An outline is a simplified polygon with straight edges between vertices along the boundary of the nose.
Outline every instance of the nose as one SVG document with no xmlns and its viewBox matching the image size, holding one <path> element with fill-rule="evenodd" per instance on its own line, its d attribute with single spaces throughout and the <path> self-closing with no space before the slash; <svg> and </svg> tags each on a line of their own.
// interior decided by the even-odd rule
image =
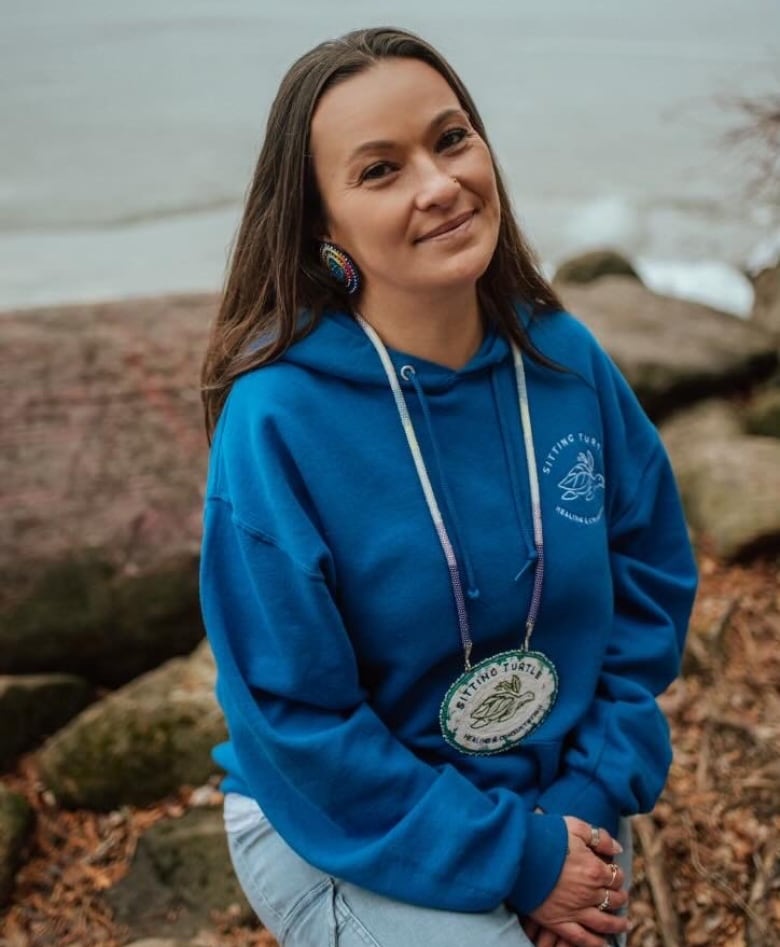
<svg viewBox="0 0 780 947">
<path fill-rule="evenodd" d="M 451 205 L 457 197 L 460 191 L 461 184 L 435 160 L 425 160 L 418 169 L 418 184 L 416 196 L 416 204 L 418 208 L 424 210 L 432 207 L 441 206 L 445 207 Z"/>
</svg>

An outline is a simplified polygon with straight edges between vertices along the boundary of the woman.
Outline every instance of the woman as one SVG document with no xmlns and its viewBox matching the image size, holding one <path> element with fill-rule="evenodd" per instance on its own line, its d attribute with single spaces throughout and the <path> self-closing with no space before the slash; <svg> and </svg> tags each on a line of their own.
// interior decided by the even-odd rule
<svg viewBox="0 0 780 947">
<path fill-rule="evenodd" d="M 317 47 L 289 69 L 273 105 L 203 373 L 207 427 L 212 440 L 202 555 L 202 604 L 230 738 L 214 755 L 225 771 L 225 820 L 236 873 L 255 910 L 283 945 L 567 945 L 595 947 L 626 931 L 627 865 L 616 837 L 623 818 L 654 806 L 671 761 L 668 729 L 654 698 L 676 676 L 695 585 L 694 565 L 669 463 L 653 428 L 615 367 L 582 325 L 564 312 L 520 235 L 476 106 L 450 66 L 424 41 L 400 30 L 372 28 Z"/>
</svg>

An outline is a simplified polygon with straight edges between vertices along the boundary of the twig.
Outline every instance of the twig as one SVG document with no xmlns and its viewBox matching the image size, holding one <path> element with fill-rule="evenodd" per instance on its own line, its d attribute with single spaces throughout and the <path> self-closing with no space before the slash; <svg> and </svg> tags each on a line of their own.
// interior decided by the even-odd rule
<svg viewBox="0 0 780 947">
<path fill-rule="evenodd" d="M 702 863 L 700 859 L 695 827 L 687 813 L 682 813 L 680 817 L 681 822 L 685 825 L 689 833 L 691 860 L 693 867 L 701 877 L 717 886 L 729 896 L 732 903 L 740 908 L 748 918 L 753 920 L 760 928 L 764 928 L 764 920 L 758 916 L 749 903 L 717 872 L 708 871 Z"/>
<path fill-rule="evenodd" d="M 633 819 L 632 824 L 641 845 L 647 878 L 660 923 L 660 931 L 664 947 L 682 947 L 682 940 L 677 916 L 673 904 L 671 892 L 664 877 L 664 873 L 661 842 L 656 833 L 651 818 L 643 815 Z"/>
<path fill-rule="evenodd" d="M 749 902 L 752 907 L 758 907 L 765 903 L 774 864 L 780 853 L 775 845 L 770 844 L 766 853 L 762 859 L 759 851 L 754 853 L 753 860 L 756 870 L 756 874 L 749 895 Z M 778 940 L 777 936 L 771 929 L 767 920 L 763 918 L 759 919 L 757 913 L 752 913 L 748 919 L 746 938 L 748 947 L 776 947 Z"/>
<path fill-rule="evenodd" d="M 726 714 L 722 714 L 710 718 L 710 724 L 715 725 L 720 728 L 728 728 L 744 734 L 753 744 L 760 744 L 774 738 L 777 732 L 775 728 L 769 725 L 754 724 L 731 715 Z"/>
<path fill-rule="evenodd" d="M 686 675 L 700 671 L 710 671 L 717 658 L 721 657 L 723 638 L 740 604 L 740 599 L 736 597 L 728 600 L 723 610 L 716 621 L 701 636 L 693 635 L 689 636 L 686 643 L 686 660 L 684 666 Z"/>
<path fill-rule="evenodd" d="M 683 669 L 686 676 L 697 674 L 711 669 L 712 660 L 707 648 L 700 638 L 695 635 L 690 635 L 686 641 Z"/>
<path fill-rule="evenodd" d="M 730 624 L 735 613 L 740 603 L 739 596 L 729 600 L 726 606 L 718 619 L 708 631 L 707 636 L 710 643 L 720 650 L 722 646 L 723 637 Z"/>
<path fill-rule="evenodd" d="M 757 664 L 756 655 L 756 645 L 752 634 L 741 624 L 735 625 L 735 633 L 739 639 L 739 646 L 743 654 L 744 660 L 748 667 L 755 668 Z"/>
<path fill-rule="evenodd" d="M 695 778 L 697 790 L 704 791 L 711 789 L 710 773 L 712 725 L 708 720 L 703 729 L 701 744 L 701 750 L 698 759 Z"/>
</svg>

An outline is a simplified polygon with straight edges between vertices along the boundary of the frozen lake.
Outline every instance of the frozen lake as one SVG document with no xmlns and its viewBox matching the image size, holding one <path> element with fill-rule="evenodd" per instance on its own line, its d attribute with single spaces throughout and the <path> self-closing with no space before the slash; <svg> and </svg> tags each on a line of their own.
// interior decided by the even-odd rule
<svg viewBox="0 0 780 947">
<path fill-rule="evenodd" d="M 752 175 L 745 153 L 724 146 L 723 135 L 740 122 L 740 114 L 725 104 L 732 97 L 777 91 L 780 56 L 780 4 L 775 0 L 668 0 L 628 4 L 623 0 L 495 0 L 477 5 L 460 0 L 318 3 L 290 0 L 283 5 L 247 0 L 138 0 L 130 5 L 94 0 L 3 0 L 0 46 L 0 308 L 173 291 L 218 289 L 275 87 L 290 62 L 317 41 L 359 26 L 391 23 L 416 30 L 444 51 L 470 87 L 486 122 L 526 231 L 549 266 L 581 248 L 611 243 L 639 262 L 652 283 L 740 310 L 749 305 L 749 289 L 735 271 L 776 228 L 769 206 L 745 194 Z"/>
</svg>

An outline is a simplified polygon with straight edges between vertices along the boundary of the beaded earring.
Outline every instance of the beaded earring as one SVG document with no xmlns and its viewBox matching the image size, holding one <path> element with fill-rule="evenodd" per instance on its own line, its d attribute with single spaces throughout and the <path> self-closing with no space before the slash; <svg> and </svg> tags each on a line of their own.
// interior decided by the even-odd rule
<svg viewBox="0 0 780 947">
<path fill-rule="evenodd" d="M 339 247 L 327 241 L 321 241 L 320 246 L 320 258 L 329 271 L 332 277 L 338 282 L 343 285 L 349 295 L 355 294 L 359 289 L 361 280 L 359 271 L 356 264 L 348 254 Z"/>
</svg>

